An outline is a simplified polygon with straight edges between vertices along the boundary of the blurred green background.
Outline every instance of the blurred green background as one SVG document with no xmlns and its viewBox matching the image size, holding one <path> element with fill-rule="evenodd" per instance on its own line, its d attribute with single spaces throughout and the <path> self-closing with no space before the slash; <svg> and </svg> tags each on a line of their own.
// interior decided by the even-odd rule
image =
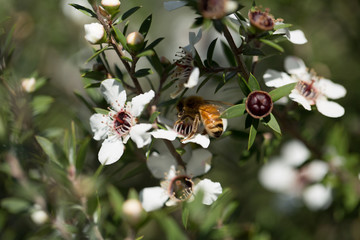
<svg viewBox="0 0 360 240">
<path fill-rule="evenodd" d="M 337 141 L 346 145 L 345 160 L 351 155 L 345 169 L 355 177 L 360 171 L 359 157 L 360 135 L 360 106 L 357 92 L 360 87 L 360 2 L 355 0 L 337 1 L 333 0 L 303 1 L 288 0 L 268 1 L 257 1 L 257 5 L 270 8 L 275 18 L 282 18 L 287 23 L 293 23 L 292 29 L 302 29 L 309 42 L 304 45 L 295 45 L 283 41 L 285 53 L 265 59 L 258 65 L 255 75 L 259 80 L 267 68 L 283 70 L 283 61 L 286 55 L 295 55 L 303 59 L 307 66 L 314 68 L 318 74 L 344 86 L 348 91 L 345 98 L 336 101 L 345 107 L 346 114 L 339 119 L 326 118 L 319 113 L 302 110 L 304 118 L 294 124 L 309 135 L 313 145 L 323 148 L 325 143 Z M 94 22 L 88 17 L 72 9 L 67 3 L 87 3 L 87 1 L 55 0 L 48 1 L 30 0 L 0 0 L 0 26 L 8 33 L 14 25 L 13 42 L 15 49 L 11 66 L 13 72 L 14 84 L 19 84 L 20 79 L 29 77 L 35 72 L 40 76 L 49 79 L 49 84 L 40 90 L 42 94 L 50 95 L 55 99 L 46 115 L 35 116 L 34 127 L 37 134 L 49 137 L 51 128 L 54 139 L 61 139 L 62 130 L 70 127 L 72 119 L 76 122 L 83 137 L 91 137 L 88 121 L 91 112 L 74 96 L 74 90 L 85 95 L 80 69 L 92 67 L 86 61 L 92 54 L 91 47 L 84 39 L 84 23 Z M 213 168 L 209 175 L 212 180 L 221 182 L 223 188 L 231 188 L 233 198 L 239 206 L 230 221 L 249 231 L 240 238 L 252 239 L 360 239 L 360 225 L 358 197 L 360 184 L 349 180 L 350 187 L 349 193 L 341 189 L 348 189 L 346 181 L 341 183 L 335 191 L 334 200 L 330 208 L 323 211 L 311 212 L 304 205 L 284 213 L 276 207 L 277 197 L 262 187 L 258 181 L 258 171 L 262 163 L 252 158 L 247 160 L 243 151 L 246 147 L 246 141 L 225 138 L 209 147 L 214 154 Z M 153 12 L 153 22 L 148 37 L 153 40 L 159 37 L 166 37 L 156 48 L 158 54 L 172 60 L 179 46 L 187 45 L 189 29 L 196 15 L 187 7 L 169 13 L 163 9 L 163 0 L 123 0 L 120 8 L 125 9 L 140 5 L 144 6 L 131 19 L 130 29 L 136 30 L 146 16 Z M 126 196 L 129 188 L 134 188 L 138 191 L 145 187 L 158 185 L 158 180 L 154 179 L 143 164 L 129 163 L 126 169 L 106 168 L 103 173 L 109 182 L 115 186 Z M 14 217 L 1 210 L 0 225 L 5 239 L 23 239 L 38 228 L 27 222 L 23 224 L 16 223 Z M 84 172 L 88 174 L 94 173 L 99 164 L 97 160 L 97 144 L 94 140 L 86 158 Z M 22 148 L 25 158 L 33 159 L 23 163 L 25 169 L 36 166 L 38 160 L 37 149 L 27 149 Z M 0 197 L 4 198 L 13 195 L 9 188 L 13 182 L 3 174 Z M 206 47 L 213 40 L 215 32 L 205 32 L 199 48 L 200 54 L 206 51 Z M 141 230 L 146 239 L 159 239 L 161 231 L 153 231 L 152 224 Z M 121 175 L 132 169 L 140 169 L 139 174 L 123 181 Z M 339 129 L 341 139 L 329 139 L 328 136 L 335 128 Z M 240 1 L 245 7 L 241 12 L 245 15 L 251 5 L 251 1 Z M 355 202 L 350 209 L 346 207 L 347 198 L 355 198 Z M 4 139 L 1 152 L 13 146 L 7 146 Z M 290 135 L 284 132 L 283 140 L 290 139 Z M 277 154 L 279 150 L 274 144 L 273 154 Z M 218 99 L 229 100 L 218 95 Z M 109 59 L 116 58 L 110 54 Z"/>
</svg>

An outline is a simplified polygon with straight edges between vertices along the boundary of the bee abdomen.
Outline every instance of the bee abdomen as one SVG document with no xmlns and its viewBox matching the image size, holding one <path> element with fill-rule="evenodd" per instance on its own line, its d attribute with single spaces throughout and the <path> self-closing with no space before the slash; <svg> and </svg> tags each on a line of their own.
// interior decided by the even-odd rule
<svg viewBox="0 0 360 240">
<path fill-rule="evenodd" d="M 205 124 L 205 127 L 208 134 L 213 137 L 217 138 L 221 136 L 223 132 L 223 124 L 221 119 L 216 119 L 216 121 L 214 121 L 208 124 Z"/>
</svg>

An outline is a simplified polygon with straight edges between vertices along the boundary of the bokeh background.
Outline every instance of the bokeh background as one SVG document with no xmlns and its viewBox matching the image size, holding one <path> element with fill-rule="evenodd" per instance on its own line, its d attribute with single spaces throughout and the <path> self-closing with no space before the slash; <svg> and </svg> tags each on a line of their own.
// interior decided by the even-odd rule
<svg viewBox="0 0 360 240">
<path fill-rule="evenodd" d="M 337 101 L 345 108 L 346 114 L 338 119 L 327 118 L 316 112 L 310 113 L 300 109 L 302 118 L 292 124 L 302 132 L 313 145 L 321 149 L 328 144 L 340 144 L 346 172 L 352 176 L 348 181 L 339 181 L 334 190 L 333 202 L 328 209 L 314 212 L 301 203 L 286 211 L 279 206 L 279 196 L 263 188 L 258 182 L 258 172 L 264 161 L 246 153 L 246 139 L 239 138 L 225 138 L 211 144 L 210 150 L 214 153 L 213 170 L 207 175 L 214 181 L 219 181 L 224 188 L 230 188 L 232 197 L 238 206 L 231 220 L 234 226 L 239 226 L 243 231 L 237 239 L 360 239 L 359 184 L 358 173 L 360 173 L 359 153 L 360 139 L 360 109 L 358 89 L 360 89 L 360 2 L 355 0 L 337 1 L 333 0 L 303 1 L 288 0 L 268 1 L 256 1 L 258 5 L 270 8 L 272 15 L 294 25 L 291 29 L 302 29 L 309 42 L 304 45 L 294 45 L 288 42 L 282 42 L 285 52 L 265 59 L 258 64 L 255 75 L 260 81 L 265 70 L 269 68 L 283 70 L 283 60 L 288 55 L 295 55 L 303 59 L 307 66 L 314 68 L 318 74 L 344 86 L 347 90 L 346 97 Z M 80 69 L 90 68 L 91 64 L 85 63 L 92 53 L 92 46 L 88 44 L 84 38 L 84 24 L 94 20 L 68 6 L 69 2 L 87 5 L 87 1 L 55 0 L 50 1 L 22 0 L 0 0 L 0 27 L 7 34 L 14 25 L 13 39 L 14 53 L 10 68 L 12 69 L 11 86 L 16 89 L 21 79 L 35 75 L 48 79 L 48 83 L 39 90 L 40 94 L 51 96 L 53 100 L 45 114 L 35 115 L 27 130 L 32 129 L 33 133 L 61 142 L 65 130 L 70 128 L 72 120 L 78 127 L 78 134 L 83 137 L 91 138 L 88 120 L 91 113 L 75 95 L 74 91 L 84 95 L 91 94 L 100 101 L 102 97 L 95 91 L 85 92 Z M 196 16 L 191 9 L 185 7 L 169 13 L 163 7 L 163 0 L 123 0 L 120 8 L 127 9 L 141 4 L 142 8 L 132 16 L 129 29 L 136 30 L 143 20 L 152 12 L 153 22 L 148 37 L 153 40 L 159 37 L 166 37 L 156 48 L 158 55 L 173 60 L 179 46 L 188 45 L 188 34 L 191 26 Z M 8 130 L 4 115 L 0 126 L 1 140 L 1 185 L 0 198 L 4 199 L 15 196 L 24 196 L 21 189 L 13 189 L 17 182 L 8 175 L 4 154 L 10 149 L 16 149 L 24 169 L 51 172 L 40 160 L 46 156 L 39 154 L 40 150 L 32 145 L 33 138 L 29 138 L 17 144 L 6 136 Z M 143 163 L 131 162 L 130 152 L 126 167 L 117 166 L 103 170 L 103 184 L 108 183 L 113 184 L 125 197 L 131 187 L 139 192 L 143 187 L 156 186 L 159 180 L 154 179 Z M 38 226 L 31 222 L 26 212 L 11 213 L 3 207 L 0 211 L 0 239 L 36 239 L 46 230 L 40 231 Z M 97 158 L 98 143 L 92 140 L 83 169 L 84 174 L 93 175 L 99 165 Z M 141 231 L 147 239 L 159 239 L 163 231 L 157 221 L 148 223 Z M 206 53 L 206 48 L 215 37 L 216 31 L 208 30 L 197 47 L 201 55 Z M 16 100 L 7 98 L 2 90 L 1 104 L 5 114 L 15 104 Z M 281 144 L 294 137 L 284 131 L 282 140 L 275 142 L 271 151 L 275 155 L 279 153 Z M 235 93 L 225 88 L 212 98 L 229 101 Z M 213 86 L 209 85 L 198 93 L 209 98 L 213 93 Z M 245 7 L 241 12 L 245 15 L 252 3 L 251 1 L 240 1 Z M 329 139 L 329 134 L 336 128 L 339 133 L 335 139 Z M 37 188 L 42 193 L 46 189 L 39 180 Z M 116 56 L 108 53 L 110 61 L 116 61 Z M 235 121 L 231 121 L 233 129 L 240 128 Z M 130 177 L 123 177 L 131 171 Z M 18 111 L 28 111 L 23 107 Z M 2 34 L 0 38 L 4 39 L 6 34 Z"/>
</svg>

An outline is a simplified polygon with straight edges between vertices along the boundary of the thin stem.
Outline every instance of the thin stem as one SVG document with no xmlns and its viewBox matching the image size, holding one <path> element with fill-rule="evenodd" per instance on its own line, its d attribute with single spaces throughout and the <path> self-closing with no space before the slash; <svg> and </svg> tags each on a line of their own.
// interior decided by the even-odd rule
<svg viewBox="0 0 360 240">
<path fill-rule="evenodd" d="M 175 158 L 178 164 L 179 165 L 183 167 L 184 167 L 185 170 L 186 166 L 182 159 L 180 155 L 176 150 L 172 143 L 171 142 L 171 141 L 165 139 L 163 140 L 173 157 Z"/>
</svg>

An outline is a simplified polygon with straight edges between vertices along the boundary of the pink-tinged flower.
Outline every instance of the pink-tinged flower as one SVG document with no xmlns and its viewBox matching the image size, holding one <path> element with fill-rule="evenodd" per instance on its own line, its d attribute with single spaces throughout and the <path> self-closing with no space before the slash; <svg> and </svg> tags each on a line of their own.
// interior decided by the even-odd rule
<svg viewBox="0 0 360 240">
<path fill-rule="evenodd" d="M 167 206 L 172 206 L 184 201 L 193 199 L 201 191 L 203 194 L 202 204 L 211 205 L 218 197 L 223 192 L 220 183 L 212 181 L 206 178 L 202 180 L 192 178 L 207 173 L 211 167 L 212 154 L 208 151 L 204 149 L 197 149 L 192 151 L 191 155 L 187 162 L 185 171 L 181 166 L 178 166 L 175 160 L 171 155 L 167 153 L 160 155 L 155 153 L 150 156 L 147 162 L 147 165 L 149 169 L 156 178 L 163 179 L 159 187 L 154 187 L 144 188 L 140 193 L 140 200 L 145 210 L 149 212 L 161 208 L 164 204 Z"/>
<path fill-rule="evenodd" d="M 311 111 L 311 106 L 315 105 L 320 113 L 328 117 L 336 118 L 344 115 L 345 111 L 343 107 L 337 103 L 327 99 L 338 99 L 346 95 L 346 90 L 342 85 L 333 83 L 332 81 L 316 75 L 314 71 L 309 71 L 302 60 L 292 56 L 285 59 L 285 69 L 290 75 L 286 73 L 273 70 L 267 70 L 263 77 L 266 85 L 270 87 L 280 87 L 290 83 L 297 83 L 296 87 L 291 92 L 289 96 L 292 100 L 299 103 L 307 110 Z"/>
<path fill-rule="evenodd" d="M 98 156 L 100 162 L 107 165 L 118 161 L 123 154 L 124 150 L 124 146 L 130 138 L 135 142 L 138 148 L 141 148 L 151 142 L 151 136 L 148 132 L 152 127 L 152 125 L 143 123 L 138 124 L 137 120 L 144 108 L 144 106 L 150 102 L 154 96 L 154 93 L 151 89 L 150 91 L 135 97 L 130 102 L 126 102 L 126 93 L 120 83 L 114 79 L 106 79 L 101 83 L 100 90 L 106 100 L 111 106 L 109 113 L 106 115 L 97 113 L 92 115 L 90 118 L 90 123 L 92 131 L 93 131 L 95 140 L 104 140 L 100 149 Z"/>
</svg>

